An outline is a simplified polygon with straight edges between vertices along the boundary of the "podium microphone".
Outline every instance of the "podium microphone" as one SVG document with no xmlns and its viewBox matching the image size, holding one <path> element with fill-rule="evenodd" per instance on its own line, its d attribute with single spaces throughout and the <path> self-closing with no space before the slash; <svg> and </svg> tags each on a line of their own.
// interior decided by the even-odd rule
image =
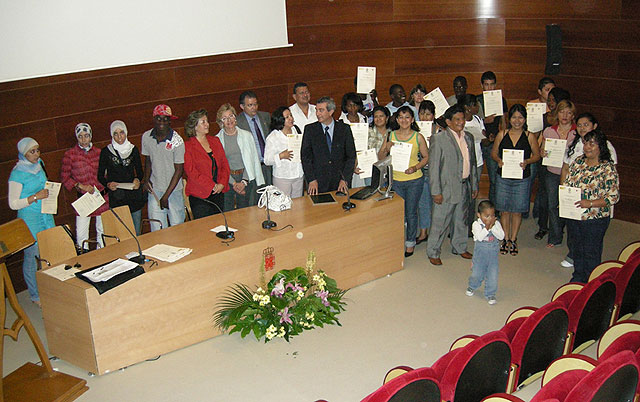
<svg viewBox="0 0 640 402">
<path fill-rule="evenodd" d="M 226 217 L 223 211 L 218 205 L 211 201 L 207 199 L 193 196 L 205 202 L 215 206 L 223 217 L 224 219 L 225 231 L 223 231 L 216 233 L 216 236 L 222 239 L 234 239 L 234 232 L 229 230 L 229 229 Z"/>
<path fill-rule="evenodd" d="M 133 237 L 137 244 L 139 255 L 131 258 L 129 260 L 136 263 L 140 265 L 144 265 L 146 258 L 142 253 L 141 247 L 139 241 L 137 237 L 127 226 L 111 207 L 108 208 L 111 212 L 117 219 Z"/>
<path fill-rule="evenodd" d="M 350 192 L 348 186 L 347 187 L 347 191 L 346 193 L 347 197 L 347 201 L 342 204 L 342 208 L 347 212 L 351 210 L 352 209 L 356 208 L 356 205 L 350 201 Z M 342 175 L 341 173 L 341 176 L 342 180 L 346 182 L 346 181 Z"/>
<path fill-rule="evenodd" d="M 262 228 L 265 229 L 269 230 L 277 226 L 276 222 L 271 220 L 270 218 L 269 201 L 269 192 L 267 188 L 264 188 L 264 193 L 266 197 L 266 212 L 267 216 L 265 221 L 262 222 Z"/>
</svg>

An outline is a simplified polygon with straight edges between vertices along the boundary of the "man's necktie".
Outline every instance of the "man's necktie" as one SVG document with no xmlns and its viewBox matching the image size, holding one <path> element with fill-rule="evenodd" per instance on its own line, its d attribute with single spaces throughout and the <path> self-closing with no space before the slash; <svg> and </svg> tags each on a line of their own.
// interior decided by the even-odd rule
<svg viewBox="0 0 640 402">
<path fill-rule="evenodd" d="M 252 118 L 252 119 L 259 144 L 262 158 L 264 156 L 265 144 L 261 131 L 255 117 Z"/>
<path fill-rule="evenodd" d="M 329 151 L 331 153 L 332 142 L 331 137 L 329 133 L 329 127 L 325 127 L 325 131 L 326 139 Z"/>
</svg>

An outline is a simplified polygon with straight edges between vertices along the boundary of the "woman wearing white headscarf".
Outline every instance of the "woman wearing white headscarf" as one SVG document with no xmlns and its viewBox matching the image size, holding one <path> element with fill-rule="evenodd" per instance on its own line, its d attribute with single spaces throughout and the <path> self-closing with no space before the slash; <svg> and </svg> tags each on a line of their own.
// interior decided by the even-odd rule
<svg viewBox="0 0 640 402">
<path fill-rule="evenodd" d="M 53 215 L 41 213 L 41 200 L 48 197 L 48 190 L 44 188 L 47 178 L 43 163 L 40 158 L 39 144 L 33 139 L 29 137 L 25 137 L 18 142 L 17 146 L 19 153 L 18 160 L 9 177 L 9 185 L 8 198 L 10 209 L 18 211 L 18 217 L 24 220 L 35 239 L 38 232 L 55 226 Z M 38 245 L 36 243 L 24 250 L 23 271 L 24 278 L 27 285 L 30 297 L 33 302 L 40 306 L 40 302 L 35 273 L 37 268 L 35 257 L 38 253 Z"/>
<path fill-rule="evenodd" d="M 101 151 L 98 169 L 98 180 L 107 189 L 109 196 L 109 204 L 112 208 L 128 204 L 130 210 L 137 235 L 141 235 L 141 210 L 145 202 L 145 198 L 140 183 L 143 178 L 143 174 L 140 154 L 137 147 L 129 142 L 126 124 L 120 120 L 111 122 L 110 131 L 113 141 Z M 128 187 L 126 189 L 118 187 Z"/>
<path fill-rule="evenodd" d="M 96 235 L 99 246 L 103 247 L 102 238 L 103 229 L 100 215 L 108 209 L 109 205 L 108 195 L 106 195 L 105 188 L 98 180 L 97 175 L 100 156 L 100 150 L 93 146 L 92 142 L 92 130 L 88 123 L 79 123 L 75 128 L 75 135 L 77 139 L 77 144 L 65 152 L 62 162 L 61 171 L 61 182 L 68 191 L 76 190 L 78 198 L 88 192 L 92 194 L 96 189 L 103 194 L 106 202 L 87 217 L 76 216 L 76 239 L 78 247 L 83 247 L 84 240 L 88 240 L 91 217 L 96 217 Z"/>
</svg>

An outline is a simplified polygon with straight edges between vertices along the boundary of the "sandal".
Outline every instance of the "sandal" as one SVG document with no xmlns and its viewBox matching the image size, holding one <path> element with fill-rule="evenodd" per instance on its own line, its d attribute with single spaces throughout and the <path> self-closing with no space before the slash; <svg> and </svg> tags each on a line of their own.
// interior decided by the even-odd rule
<svg viewBox="0 0 640 402">
<path fill-rule="evenodd" d="M 510 253 L 512 256 L 516 256 L 518 254 L 517 239 L 512 241 L 511 242 L 511 246 Z"/>
<path fill-rule="evenodd" d="M 534 237 L 536 240 L 540 240 L 544 238 L 546 236 L 547 232 L 548 231 L 540 229 L 535 235 Z"/>
<path fill-rule="evenodd" d="M 505 255 L 508 253 L 508 249 L 507 242 L 506 240 L 503 240 L 501 244 L 500 250 L 500 254 Z"/>
</svg>

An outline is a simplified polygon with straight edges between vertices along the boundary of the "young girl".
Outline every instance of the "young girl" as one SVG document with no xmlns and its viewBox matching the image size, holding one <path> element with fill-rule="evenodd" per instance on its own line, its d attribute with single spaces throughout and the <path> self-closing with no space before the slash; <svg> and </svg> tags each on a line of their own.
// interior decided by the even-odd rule
<svg viewBox="0 0 640 402">
<path fill-rule="evenodd" d="M 469 279 L 466 294 L 468 296 L 473 296 L 475 291 L 481 284 L 483 280 L 485 281 L 484 294 L 489 304 L 493 305 L 497 303 L 496 296 L 498 281 L 498 266 L 499 242 L 504 239 L 504 232 L 502 227 L 495 215 L 495 207 L 491 201 L 487 200 L 481 202 L 478 206 L 477 220 L 472 225 L 472 229 L 475 245 L 472 261 L 472 274 Z"/>
</svg>

